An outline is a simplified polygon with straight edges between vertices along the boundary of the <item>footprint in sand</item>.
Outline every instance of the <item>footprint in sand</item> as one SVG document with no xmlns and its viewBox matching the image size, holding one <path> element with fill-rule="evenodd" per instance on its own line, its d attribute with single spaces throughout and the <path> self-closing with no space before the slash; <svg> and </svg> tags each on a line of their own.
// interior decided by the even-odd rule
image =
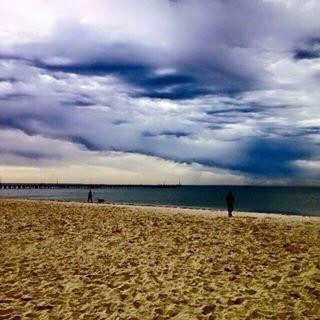
<svg viewBox="0 0 320 320">
<path fill-rule="evenodd" d="M 216 307 L 214 306 L 216 305 L 207 305 L 203 307 L 202 310 L 202 314 L 204 315 L 208 315 L 214 312 Z"/>
<path fill-rule="evenodd" d="M 37 305 L 36 305 L 35 309 L 38 311 L 51 310 L 55 307 L 53 305 L 48 303 L 43 302 Z"/>
<path fill-rule="evenodd" d="M 272 280 L 276 282 L 278 282 L 283 278 L 281 276 L 275 275 L 271 277 Z"/>
<path fill-rule="evenodd" d="M 18 299 L 21 294 L 19 290 L 15 289 L 12 289 L 6 293 L 6 296 L 9 298 Z"/>
<path fill-rule="evenodd" d="M 239 305 L 243 303 L 245 299 L 241 297 L 237 297 L 235 298 L 231 298 L 228 302 L 229 305 Z"/>
<path fill-rule="evenodd" d="M 142 304 L 140 301 L 136 300 L 133 301 L 133 306 L 137 309 L 139 309 Z"/>
<path fill-rule="evenodd" d="M 38 319 L 39 318 L 39 314 L 37 313 L 30 312 L 26 314 L 25 315 L 26 318 L 34 319 Z"/>
<path fill-rule="evenodd" d="M 246 289 L 244 292 L 249 295 L 254 295 L 258 292 L 256 290 L 252 289 Z"/>
<path fill-rule="evenodd" d="M 14 310 L 11 308 L 3 308 L 5 309 L 0 309 L 0 319 L 9 319 L 12 314 L 13 312 L 14 314 Z"/>
<path fill-rule="evenodd" d="M 155 308 L 154 311 L 155 314 L 159 315 L 163 315 L 164 313 L 164 311 L 160 308 Z"/>
</svg>

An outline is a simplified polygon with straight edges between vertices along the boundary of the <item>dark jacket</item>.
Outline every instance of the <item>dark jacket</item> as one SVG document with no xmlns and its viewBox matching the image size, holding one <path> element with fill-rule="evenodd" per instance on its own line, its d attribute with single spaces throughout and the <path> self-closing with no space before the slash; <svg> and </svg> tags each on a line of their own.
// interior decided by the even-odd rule
<svg viewBox="0 0 320 320">
<path fill-rule="evenodd" d="M 225 199 L 227 204 L 229 205 L 233 205 L 235 201 L 234 197 L 232 193 L 233 192 L 229 192 L 226 197 L 226 199 Z"/>
</svg>

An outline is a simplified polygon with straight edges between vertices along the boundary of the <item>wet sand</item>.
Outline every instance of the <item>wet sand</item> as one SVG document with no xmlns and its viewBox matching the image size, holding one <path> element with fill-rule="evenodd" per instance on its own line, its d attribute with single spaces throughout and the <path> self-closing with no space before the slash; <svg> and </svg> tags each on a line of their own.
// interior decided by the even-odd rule
<svg viewBox="0 0 320 320">
<path fill-rule="evenodd" d="M 0 319 L 144 319 L 297 319 L 320 319 L 320 218 L 296 217 L 242 213 L 229 220 L 224 213 L 206 210 L 70 203 L 0 199 Z"/>
</svg>

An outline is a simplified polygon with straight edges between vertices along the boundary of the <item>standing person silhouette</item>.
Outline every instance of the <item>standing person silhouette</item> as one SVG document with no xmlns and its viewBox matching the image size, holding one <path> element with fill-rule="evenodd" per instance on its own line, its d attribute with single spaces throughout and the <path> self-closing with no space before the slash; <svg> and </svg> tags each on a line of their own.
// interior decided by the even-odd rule
<svg viewBox="0 0 320 320">
<path fill-rule="evenodd" d="M 235 200 L 234 196 L 231 191 L 229 191 L 225 199 L 226 203 L 227 203 L 228 213 L 228 217 L 232 217 L 232 213 L 234 208 L 234 204 Z"/>
<path fill-rule="evenodd" d="M 88 202 L 94 203 L 93 202 L 93 195 L 91 190 L 90 188 L 88 195 Z"/>
</svg>

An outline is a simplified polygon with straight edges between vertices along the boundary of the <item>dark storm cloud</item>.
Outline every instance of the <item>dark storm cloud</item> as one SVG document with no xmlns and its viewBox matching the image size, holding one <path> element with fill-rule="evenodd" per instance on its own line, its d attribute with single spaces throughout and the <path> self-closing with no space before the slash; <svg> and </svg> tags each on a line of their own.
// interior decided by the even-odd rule
<svg viewBox="0 0 320 320">
<path fill-rule="evenodd" d="M 68 137 L 64 137 L 65 140 L 70 141 L 79 145 L 80 145 L 86 149 L 90 151 L 102 151 L 104 150 L 100 148 L 92 142 L 91 142 L 87 139 L 83 137 L 79 136 L 72 136 Z"/>
<path fill-rule="evenodd" d="M 1 95 L 0 93 L 0 102 L 1 100 L 4 101 L 14 100 L 29 99 L 33 97 L 33 96 L 29 94 L 17 93 L 11 93 L 13 94 L 9 94 Z"/>
<path fill-rule="evenodd" d="M 163 99 L 189 99 L 203 95 L 220 93 L 227 94 L 233 94 L 248 90 L 257 88 L 260 82 L 263 82 L 264 67 L 250 50 L 251 43 L 256 36 L 247 34 L 248 30 L 251 26 L 242 15 L 246 9 L 246 5 L 237 6 L 237 9 L 242 9 L 238 18 L 240 23 L 246 25 L 244 29 L 234 29 L 233 23 L 224 27 L 212 21 L 210 14 L 203 11 L 203 22 L 198 22 L 194 29 L 188 26 L 178 26 L 177 30 L 172 30 L 172 37 L 182 37 L 175 43 L 171 43 L 168 48 L 158 48 L 157 43 L 150 45 L 145 45 L 138 42 L 110 41 L 103 41 L 91 30 L 78 23 L 73 23 L 59 26 L 52 37 L 46 41 L 35 42 L 17 46 L 14 51 L 21 53 L 10 56 L 15 59 L 23 59 L 34 66 L 53 73 L 69 73 L 90 76 L 114 75 L 140 89 L 139 96 Z M 226 3 L 222 5 L 219 1 L 215 1 L 207 7 L 204 2 L 200 6 L 201 10 L 210 9 L 218 11 L 215 15 L 224 15 L 227 10 L 235 4 Z M 273 15 L 272 7 L 253 4 L 256 9 L 262 16 L 262 22 L 266 22 L 266 14 L 263 9 Z M 169 74 L 157 74 L 157 70 L 167 68 L 174 70 Z M 178 15 L 181 8 L 178 6 L 174 9 Z M 263 28 L 256 31 L 265 36 Z M 66 47 L 66 43 L 72 42 L 72 46 Z M 194 4 L 181 3 L 187 7 Z M 75 37 L 82 40 L 75 43 Z"/>
<path fill-rule="evenodd" d="M 294 58 L 297 60 L 311 59 L 315 59 L 320 58 L 320 53 L 319 51 L 305 50 L 297 50 L 294 55 Z"/>
<path fill-rule="evenodd" d="M 294 59 L 299 60 L 317 59 L 320 58 L 320 39 L 318 38 L 313 38 L 311 39 L 307 39 L 302 47 L 295 50 L 294 55 Z"/>
<path fill-rule="evenodd" d="M 131 78 L 133 84 L 144 90 L 140 93 L 135 96 L 162 99 L 176 100 L 185 99 L 191 99 L 198 96 L 201 96 L 213 93 L 213 89 L 205 88 L 206 84 L 204 79 L 198 78 L 195 75 L 191 76 L 187 74 L 179 73 L 172 74 L 160 76 L 155 76 L 147 75 L 141 78 Z"/>
<path fill-rule="evenodd" d="M 13 54 L 1 53 L 0 51 L 0 60 L 9 60 L 7 61 L 14 60 L 18 60 L 25 61 L 29 62 L 31 60 L 27 58 L 20 54 L 21 55 L 17 54 Z"/>
<path fill-rule="evenodd" d="M 14 83 L 20 81 L 16 78 L 12 77 L 0 77 L 0 82 L 7 82 Z"/>
<path fill-rule="evenodd" d="M 295 176 L 295 168 L 292 167 L 292 161 L 299 159 L 308 159 L 312 153 L 310 149 L 302 144 L 303 140 L 301 140 L 298 148 L 296 140 L 279 137 L 280 138 L 255 138 L 248 140 L 245 152 L 246 158 L 244 161 L 235 165 L 224 165 L 214 161 L 206 160 L 199 161 L 206 166 L 218 166 L 223 168 L 230 169 L 248 174 L 249 176 L 258 177 L 281 178 L 291 177 Z"/>
<path fill-rule="evenodd" d="M 285 125 L 281 127 L 273 126 L 275 127 L 270 127 L 265 131 L 269 133 L 276 134 L 282 137 L 302 137 L 307 136 L 320 135 L 320 126 L 309 126 L 299 127 L 285 126 Z"/>
<path fill-rule="evenodd" d="M 143 76 L 148 72 L 148 67 L 144 65 L 131 63 L 109 62 L 105 61 L 97 62 L 80 63 L 66 64 L 60 64 L 62 65 L 55 64 L 51 64 L 35 61 L 34 66 L 51 71 L 79 74 L 82 75 L 98 75 L 115 74 L 126 77 L 130 78 L 136 76 Z"/>
<path fill-rule="evenodd" d="M 33 129 L 28 128 L 28 127 L 24 121 L 20 121 L 15 119 L 6 117 L 7 118 L 1 117 L 0 120 L 0 128 L 9 129 L 17 129 L 22 131 L 30 135 L 35 134 L 37 131 Z"/>
<path fill-rule="evenodd" d="M 213 92 L 211 90 L 199 88 L 195 88 L 187 86 L 188 87 L 180 87 L 171 89 L 167 92 L 162 92 L 157 90 L 153 91 L 150 91 L 150 90 L 140 94 L 138 94 L 135 96 L 152 98 L 159 99 L 164 99 L 175 100 L 190 99 L 195 98 L 201 96 L 208 95 Z"/>
<path fill-rule="evenodd" d="M 144 79 L 140 82 L 146 87 L 150 86 L 151 87 L 165 87 L 175 85 L 187 84 L 191 84 L 195 82 L 196 79 L 190 76 L 185 75 L 181 74 L 175 74 L 171 75 L 167 75 L 159 76 L 151 78 Z"/>
<path fill-rule="evenodd" d="M 55 135 L 52 133 L 60 129 L 65 129 L 68 124 L 66 117 L 58 111 L 43 107 L 40 111 L 35 109 L 34 109 L 24 106 L 20 101 L 20 105 L 16 105 L 16 101 L 10 101 L 10 104 L 6 104 L 7 108 L 1 111 L 0 124 L 0 128 L 9 129 L 16 129 L 20 130 L 28 135 L 33 135 L 37 134 L 45 136 L 49 136 L 51 135 L 56 136 L 60 133 L 57 132 Z M 35 100 L 31 100 L 33 104 L 37 104 L 42 102 Z M 26 103 L 25 98 L 23 98 L 25 103 Z"/>
<path fill-rule="evenodd" d="M 107 61 L 64 64 L 52 64 L 36 61 L 32 64 L 39 68 L 54 72 L 72 73 L 81 75 L 94 76 L 115 75 L 119 77 L 123 80 L 139 89 L 141 89 L 139 93 L 133 93 L 133 96 L 174 100 L 189 99 L 210 94 L 234 94 L 251 88 L 254 81 L 245 77 L 241 77 L 235 74 L 214 68 L 210 70 L 210 66 L 191 67 L 189 70 L 186 66 L 182 72 L 177 71 L 173 74 L 159 76 L 155 74 L 156 68 L 151 65 L 135 63 L 134 61 L 123 62 L 117 61 Z M 202 71 L 207 67 L 207 71 Z"/>
<path fill-rule="evenodd" d="M 8 155 L 17 157 L 22 158 L 28 160 L 40 160 L 52 158 L 52 154 L 47 154 L 42 152 L 24 151 L 12 151 L 8 152 L 1 150 L 0 151 L 0 155 Z"/>
<path fill-rule="evenodd" d="M 290 163 L 298 159 L 308 159 L 311 155 L 311 150 L 307 147 L 303 145 L 303 140 L 295 140 L 281 138 L 277 139 L 256 139 L 251 143 L 248 144 L 247 149 L 247 156 L 248 158 L 246 162 L 236 168 L 237 170 L 244 171 L 251 174 L 273 177 L 286 177 L 294 175 L 294 169 Z"/>
<path fill-rule="evenodd" d="M 271 17 L 277 17 L 277 6 L 258 1 L 252 3 L 229 1 L 225 2 L 217 1 L 205 1 L 197 3 L 181 1 L 179 6 L 175 6 L 171 9 L 175 15 L 186 14 L 185 21 L 174 26 L 169 36 L 178 40 L 174 42 L 170 41 L 168 48 L 159 48 L 156 43 L 149 45 L 131 41 L 126 42 L 122 40 L 104 41 L 90 28 L 76 22 L 62 24 L 57 27 L 52 37 L 46 41 L 23 44 L 14 48 L 16 53 L 3 55 L 7 59 L 20 59 L 49 72 L 70 73 L 89 76 L 115 75 L 137 88 L 139 92 L 132 92 L 133 96 L 175 100 L 184 99 L 190 99 L 211 94 L 236 94 L 249 90 L 256 89 L 264 82 L 265 68 L 257 58 L 253 49 L 258 42 L 269 36 L 275 30 L 269 22 Z M 200 11 L 199 20 L 191 27 L 187 22 L 189 11 L 193 8 Z M 157 75 L 156 71 L 160 68 L 173 68 L 172 74 Z M 259 25 L 255 24 L 255 17 L 259 17 Z M 66 60 L 62 62 L 51 62 L 55 60 Z M 246 18 L 252 13 L 252 19 Z M 72 46 L 65 45 L 72 42 Z"/>
<path fill-rule="evenodd" d="M 113 120 L 112 123 L 113 125 L 118 126 L 124 125 L 129 123 L 129 121 L 120 119 L 115 119 L 117 120 Z"/>
<path fill-rule="evenodd" d="M 261 103 L 249 103 L 251 104 L 236 105 L 232 105 L 216 106 L 207 111 L 206 110 L 206 114 L 210 116 L 222 116 L 222 117 L 235 119 L 240 118 L 260 117 L 264 117 L 268 115 L 271 115 L 280 110 L 286 110 L 290 106 L 280 104 L 274 105 L 268 105 Z"/>
<path fill-rule="evenodd" d="M 186 137 L 190 136 L 190 133 L 179 131 L 164 131 L 156 133 L 153 133 L 149 131 L 142 132 L 142 134 L 145 137 L 153 137 L 166 136 L 179 138 L 182 137 Z"/>
<path fill-rule="evenodd" d="M 158 76 L 152 76 L 155 69 L 150 66 L 141 64 L 113 62 L 99 62 L 79 64 L 59 65 L 51 65 L 37 61 L 34 66 L 54 72 L 72 73 L 76 74 L 93 76 L 114 75 L 118 76 L 125 81 L 133 85 L 142 90 L 140 93 L 134 93 L 131 95 L 138 97 L 144 97 L 176 100 L 183 99 L 187 99 L 208 94 L 213 93 L 213 90 L 200 87 L 206 84 L 204 83 L 204 79 L 199 79 L 195 76 L 191 76 L 183 74 L 178 74 Z"/>
<path fill-rule="evenodd" d="M 96 105 L 96 102 L 94 100 L 86 99 L 81 99 L 80 97 L 73 100 L 61 101 L 62 105 L 69 106 L 67 105 L 74 106 L 84 106 L 82 107 L 92 106 Z"/>
<path fill-rule="evenodd" d="M 241 114 L 256 113 L 261 111 L 261 109 L 259 108 L 252 108 L 249 107 L 245 108 L 238 108 L 222 109 L 207 111 L 206 113 L 209 115 L 221 114 L 236 113 Z"/>
</svg>

